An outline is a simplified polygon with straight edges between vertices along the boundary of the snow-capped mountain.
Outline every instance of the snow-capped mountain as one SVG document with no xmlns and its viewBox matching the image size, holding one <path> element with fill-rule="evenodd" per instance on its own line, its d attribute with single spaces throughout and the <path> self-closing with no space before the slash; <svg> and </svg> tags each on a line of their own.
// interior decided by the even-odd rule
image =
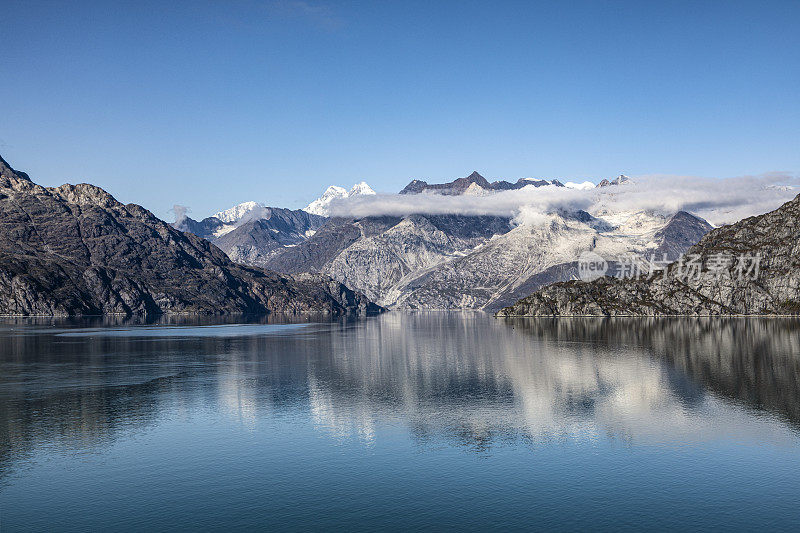
<svg viewBox="0 0 800 533">
<path fill-rule="evenodd" d="M 375 195 L 376 193 L 366 182 L 362 181 L 353 186 L 349 191 L 348 196 L 361 195 Z"/>
<path fill-rule="evenodd" d="M 375 191 L 365 182 L 363 181 L 354 185 L 349 191 L 342 187 L 333 185 L 326 190 L 323 195 L 309 204 L 303 210 L 309 213 L 321 216 L 328 216 L 329 212 L 329 207 L 332 202 L 339 199 L 343 199 L 358 195 L 376 195 Z"/>
<path fill-rule="evenodd" d="M 258 208 L 265 208 L 264 204 L 252 201 L 244 202 L 226 210 L 218 212 L 211 216 L 214 217 L 226 224 L 233 224 L 242 219 L 245 215 Z"/>
<path fill-rule="evenodd" d="M 582 252 L 593 251 L 601 255 L 642 257 L 666 253 L 673 259 L 697 242 L 711 227 L 706 221 L 684 212 L 668 214 L 639 211 L 624 212 L 613 203 L 595 200 L 588 212 L 573 209 L 565 211 L 555 208 L 512 219 L 510 215 L 416 214 L 325 218 L 333 201 L 358 195 L 376 194 L 364 181 L 349 190 L 334 185 L 303 210 L 294 211 L 265 207 L 254 202 L 244 203 L 199 222 L 185 219 L 182 225 L 220 246 L 234 261 L 291 274 L 314 272 L 324 273 L 382 305 L 395 308 L 430 309 L 474 308 L 496 309 L 509 304 L 548 283 L 570 279 L 577 275 L 577 259 Z M 514 183 L 505 180 L 489 182 L 475 171 L 469 176 L 439 185 L 413 180 L 400 194 L 426 194 L 487 197 L 498 192 L 537 188 L 552 194 L 557 186 L 563 188 L 560 195 L 587 196 L 580 191 L 608 186 L 614 191 L 598 189 L 596 194 L 614 197 L 625 192 L 615 188 L 630 181 L 625 175 L 596 185 L 590 182 L 564 184 L 556 180 L 523 178 Z"/>
</svg>

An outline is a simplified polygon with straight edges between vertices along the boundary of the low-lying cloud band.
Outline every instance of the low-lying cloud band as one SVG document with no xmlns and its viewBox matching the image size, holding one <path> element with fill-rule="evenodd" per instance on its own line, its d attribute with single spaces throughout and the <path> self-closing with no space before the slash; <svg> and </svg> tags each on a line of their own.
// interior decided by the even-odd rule
<svg viewBox="0 0 800 533">
<path fill-rule="evenodd" d="M 426 193 L 410 195 L 382 194 L 371 196 L 356 196 L 335 201 L 330 207 L 332 216 L 357 218 L 382 215 L 403 216 L 411 214 L 441 214 L 492 215 L 514 217 L 521 223 L 526 223 L 527 214 L 544 214 L 564 210 L 584 210 L 596 215 L 606 210 L 613 212 L 644 211 L 668 215 L 683 210 L 704 218 L 714 225 L 730 224 L 744 218 L 773 210 L 800 193 L 800 180 L 797 175 L 776 172 L 762 175 L 720 179 L 679 176 L 651 175 L 634 177 L 632 181 L 621 185 L 584 190 L 553 186 L 533 187 L 481 195 L 448 196 Z"/>
</svg>

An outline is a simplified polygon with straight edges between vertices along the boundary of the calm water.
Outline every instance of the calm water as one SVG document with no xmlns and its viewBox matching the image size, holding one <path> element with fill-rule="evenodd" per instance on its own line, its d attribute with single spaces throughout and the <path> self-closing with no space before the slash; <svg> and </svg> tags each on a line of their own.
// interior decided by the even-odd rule
<svg viewBox="0 0 800 533">
<path fill-rule="evenodd" d="M 800 322 L 787 320 L 498 320 L 482 314 L 392 313 L 375 319 L 319 324 L 59 324 L 18 321 L 0 324 L 0 531 L 36 530 L 293 529 L 426 529 L 483 530 L 498 526 L 511 529 L 800 529 Z"/>
</svg>

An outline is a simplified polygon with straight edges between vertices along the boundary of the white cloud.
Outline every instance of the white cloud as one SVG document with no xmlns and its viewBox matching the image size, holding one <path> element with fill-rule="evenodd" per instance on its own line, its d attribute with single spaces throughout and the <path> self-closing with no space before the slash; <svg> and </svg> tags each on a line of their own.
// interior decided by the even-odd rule
<svg viewBox="0 0 800 533">
<path fill-rule="evenodd" d="M 586 181 L 579 183 L 568 181 L 563 185 L 568 188 L 586 190 L 593 189 L 595 186 L 594 182 Z"/>
<path fill-rule="evenodd" d="M 647 175 L 633 178 L 633 182 L 624 185 L 589 189 L 548 186 L 498 192 L 487 196 L 446 196 L 428 193 L 414 195 L 382 194 L 371 196 L 359 196 L 338 200 L 331 204 L 331 214 L 335 216 L 360 217 L 379 215 L 403 216 L 411 213 L 431 214 L 496 215 L 531 219 L 534 213 L 545 214 L 560 210 L 584 210 L 594 214 L 606 209 L 613 211 L 646 211 L 668 215 L 683 210 L 696 214 L 715 225 L 728 224 L 749 216 L 765 213 L 776 208 L 800 193 L 800 180 L 797 175 L 785 173 L 770 173 L 762 175 L 722 179 L 702 178 L 687 176 Z"/>
<path fill-rule="evenodd" d="M 174 227 L 182 227 L 188 217 L 188 213 L 192 210 L 186 206 L 179 204 L 174 204 L 172 208 L 168 211 L 175 214 L 175 218 Z"/>
</svg>

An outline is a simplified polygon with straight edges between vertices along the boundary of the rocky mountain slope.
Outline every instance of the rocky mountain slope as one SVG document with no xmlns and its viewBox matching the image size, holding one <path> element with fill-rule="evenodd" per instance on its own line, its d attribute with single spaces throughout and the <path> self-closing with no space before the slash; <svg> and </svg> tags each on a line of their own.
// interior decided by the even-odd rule
<svg viewBox="0 0 800 533">
<path fill-rule="evenodd" d="M 800 194 L 795 199 L 768 213 L 713 230 L 687 251 L 691 261 L 672 263 L 664 274 L 659 273 L 652 279 L 618 279 L 602 278 L 589 283 L 573 281 L 551 285 L 499 312 L 499 316 L 608 315 L 675 315 L 800 314 Z"/>
<path fill-rule="evenodd" d="M 327 218 L 300 210 L 266 207 L 260 204 L 248 202 L 199 221 L 186 217 L 175 222 L 173 226 L 182 231 L 188 231 L 208 240 L 224 251 L 233 261 L 253 266 L 264 266 L 270 258 L 285 247 L 295 246 L 312 236 L 324 223 Z M 220 215 L 226 220 L 221 220 Z"/>
<path fill-rule="evenodd" d="M 295 247 L 285 249 L 274 255 L 266 264 L 268 268 L 288 273 L 308 271 L 324 273 L 362 292 L 382 305 L 395 308 L 426 309 L 478 308 L 497 309 L 544 285 L 573 278 L 577 275 L 577 257 L 586 250 L 615 255 L 635 254 L 639 256 L 666 253 L 681 253 L 712 227 L 705 222 L 683 211 L 671 217 L 640 213 L 625 214 L 612 224 L 583 212 L 553 213 L 541 221 L 516 225 L 508 218 L 492 216 L 439 215 L 412 215 L 404 217 L 367 217 L 360 219 L 331 219 L 311 238 Z"/>
<path fill-rule="evenodd" d="M 235 264 L 224 253 L 204 239 L 175 229 L 138 205 L 123 205 L 97 186 L 83 184 L 46 188 L 32 182 L 25 173 L 15 171 L 0 157 L 0 314 L 27 315 L 151 314 L 164 313 L 237 313 L 342 314 L 350 312 L 375 312 L 381 310 L 363 296 L 326 277 L 317 275 L 288 276 Z"/>
<path fill-rule="evenodd" d="M 708 223 L 685 212 L 680 212 L 670 217 L 639 213 L 629 216 L 619 225 L 613 226 L 584 212 L 566 213 L 552 213 L 545 221 L 534 224 L 521 224 L 506 234 L 500 235 L 466 255 L 448 261 L 437 268 L 425 272 L 397 288 L 397 299 L 392 298 L 385 300 L 387 305 L 411 308 L 472 308 L 497 309 L 510 304 L 539 287 L 577 277 L 577 258 L 587 250 L 609 257 L 634 256 L 638 257 L 661 256 L 665 253 L 674 258 L 700 239 L 711 227 Z"/>
<path fill-rule="evenodd" d="M 434 215 L 412 215 L 405 217 L 366 217 L 362 219 L 332 219 L 307 241 L 295 247 L 286 249 L 267 263 L 269 268 L 283 272 L 324 272 L 350 286 L 358 286 L 366 294 L 372 294 L 375 299 L 387 300 L 392 290 L 404 280 L 451 258 L 466 254 L 495 235 L 508 232 L 512 227 L 509 218 L 489 216 Z"/>
</svg>

